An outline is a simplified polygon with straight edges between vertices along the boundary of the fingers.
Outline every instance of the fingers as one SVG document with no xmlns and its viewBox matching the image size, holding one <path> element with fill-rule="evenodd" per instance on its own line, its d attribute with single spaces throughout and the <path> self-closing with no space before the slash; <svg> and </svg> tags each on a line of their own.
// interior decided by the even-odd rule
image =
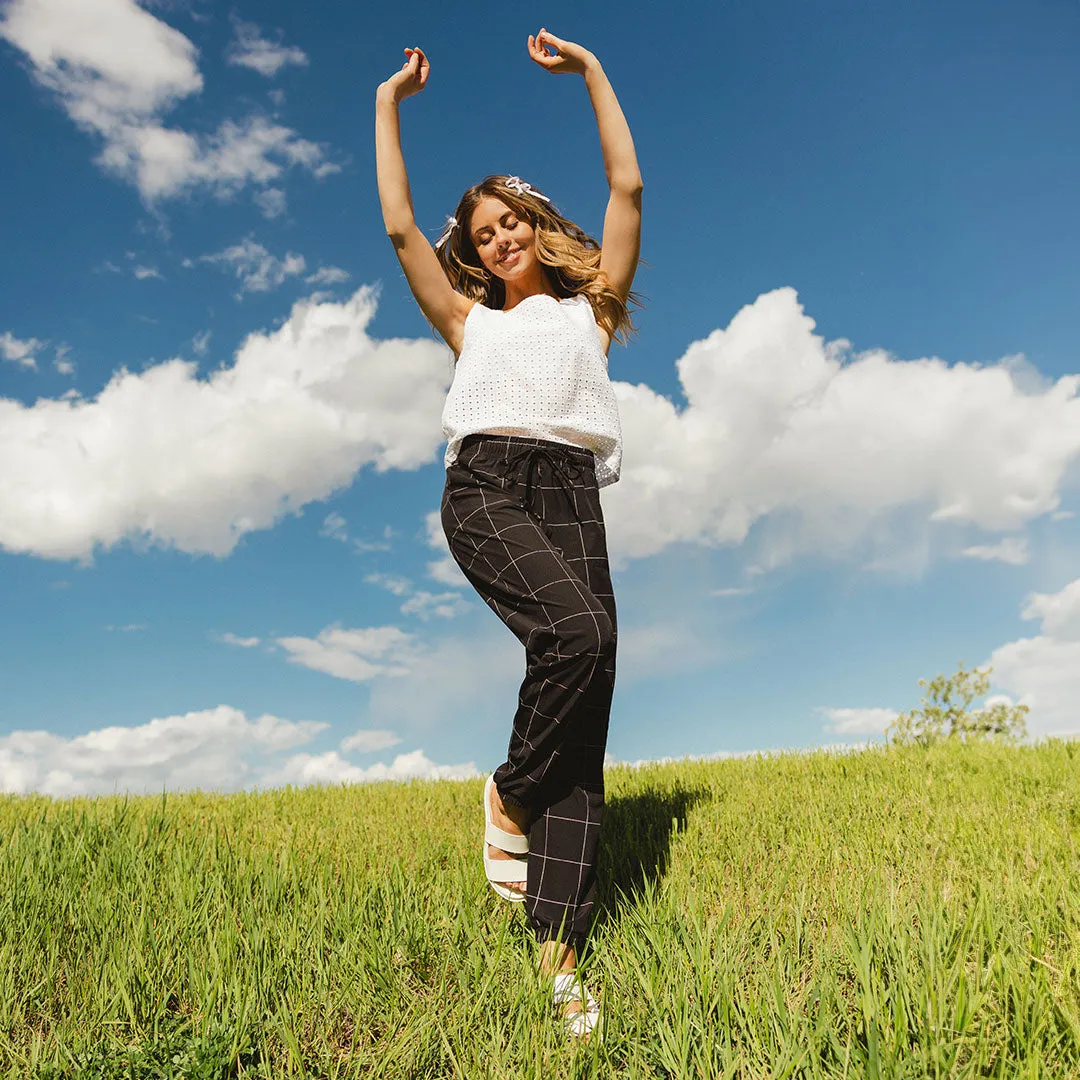
<svg viewBox="0 0 1080 1080">
<path fill-rule="evenodd" d="M 542 44 L 548 44 L 557 50 L 562 51 L 565 47 L 567 43 L 562 39 L 557 37 L 549 32 L 542 27 L 536 40 Z"/>
<path fill-rule="evenodd" d="M 407 47 L 403 50 L 408 58 L 403 66 L 403 70 L 407 70 L 416 80 L 421 90 L 424 86 L 430 73 L 430 63 L 422 49 L 418 47 Z"/>
<path fill-rule="evenodd" d="M 528 49 L 530 58 L 545 68 L 549 68 L 561 62 L 562 58 L 557 55 L 550 55 L 545 48 L 543 39 L 544 31 L 535 36 L 529 34 L 528 41 Z"/>
</svg>

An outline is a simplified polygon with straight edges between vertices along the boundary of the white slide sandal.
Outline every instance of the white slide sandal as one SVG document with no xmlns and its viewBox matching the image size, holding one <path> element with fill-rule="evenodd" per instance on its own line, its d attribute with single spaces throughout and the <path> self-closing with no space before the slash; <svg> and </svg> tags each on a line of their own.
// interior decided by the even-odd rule
<svg viewBox="0 0 1080 1080">
<path fill-rule="evenodd" d="M 553 1000 L 556 1008 L 560 1010 L 565 1033 L 572 1038 L 588 1040 L 593 1037 L 598 1041 L 602 1040 L 600 1005 L 581 981 L 577 971 L 555 974 L 553 992 Z M 581 1006 L 581 1011 L 567 1014 L 564 1009 L 567 1004 L 577 1001 Z"/>
<path fill-rule="evenodd" d="M 495 825 L 491 820 L 490 789 L 494 784 L 493 775 L 487 778 L 484 789 L 485 832 L 483 849 L 485 874 L 494 891 L 505 900 L 512 902 L 524 902 L 524 893 L 508 888 L 504 882 L 527 880 L 528 858 L 506 859 L 491 859 L 488 854 L 488 845 L 513 854 L 527 855 L 529 848 L 528 837 L 509 833 Z"/>
</svg>

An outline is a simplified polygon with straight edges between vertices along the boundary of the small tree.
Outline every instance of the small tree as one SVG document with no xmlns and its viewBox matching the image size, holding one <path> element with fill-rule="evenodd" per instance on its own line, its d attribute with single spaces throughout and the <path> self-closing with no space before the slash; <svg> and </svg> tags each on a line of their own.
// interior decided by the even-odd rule
<svg viewBox="0 0 1080 1080">
<path fill-rule="evenodd" d="M 974 700 L 985 696 L 989 690 L 991 667 L 966 671 L 962 662 L 953 676 L 940 675 L 929 681 L 920 678 L 918 685 L 929 688 L 919 708 L 900 714 L 886 730 L 886 736 L 891 743 L 914 743 L 926 746 L 943 738 L 955 738 L 963 741 L 991 737 L 1014 741 L 1026 736 L 1026 717 L 1030 707 L 999 702 L 973 710 L 969 708 Z"/>
</svg>

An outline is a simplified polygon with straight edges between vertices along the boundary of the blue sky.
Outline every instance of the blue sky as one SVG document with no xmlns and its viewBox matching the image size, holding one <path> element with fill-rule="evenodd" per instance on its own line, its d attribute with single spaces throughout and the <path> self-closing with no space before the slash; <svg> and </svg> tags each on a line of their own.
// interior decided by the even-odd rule
<svg viewBox="0 0 1080 1080">
<path fill-rule="evenodd" d="M 500 763 L 523 667 L 521 648 L 449 564 L 435 516 L 443 483 L 439 422 L 449 358 L 414 305 L 381 224 L 372 151 L 374 89 L 418 43 L 433 62 L 428 89 L 402 106 L 404 142 L 419 223 L 433 238 L 465 187 L 489 172 L 519 173 L 596 236 L 607 196 L 594 121 L 581 79 L 546 74 L 527 59 L 525 38 L 541 26 L 593 49 L 605 66 L 631 125 L 645 182 L 639 337 L 610 355 L 625 437 L 623 479 L 603 493 L 619 608 L 620 656 L 609 749 L 616 761 L 858 742 L 877 737 L 893 711 L 917 704 L 919 679 L 966 664 L 994 664 L 994 692 L 1028 704 L 1033 735 L 1080 732 L 1080 587 L 1077 208 L 1080 12 L 1066 3 L 718 4 L 517 7 L 403 4 L 375 16 L 358 5 L 224 4 L 201 0 L 8 0 L 0 5 L 0 197 L 5 205 L 0 303 L 0 790 L 65 794 L 473 775 Z"/>
</svg>

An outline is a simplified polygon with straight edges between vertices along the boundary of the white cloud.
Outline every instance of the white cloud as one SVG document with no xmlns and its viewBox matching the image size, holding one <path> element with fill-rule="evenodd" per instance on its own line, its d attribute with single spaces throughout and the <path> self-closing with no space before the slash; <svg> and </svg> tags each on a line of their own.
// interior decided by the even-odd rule
<svg viewBox="0 0 1080 1080">
<path fill-rule="evenodd" d="M 325 537 L 347 542 L 348 538 L 345 519 L 339 514 L 335 512 L 330 512 L 324 520 L 323 526 L 320 530 L 319 535 Z"/>
<path fill-rule="evenodd" d="M 320 285 L 329 285 L 341 283 L 347 280 L 350 276 L 348 272 L 341 268 L 332 266 L 325 266 L 320 268 L 305 278 L 305 283 Z"/>
<path fill-rule="evenodd" d="M 396 596 L 407 596 L 412 590 L 412 583 L 408 578 L 382 573 L 371 573 L 364 577 L 365 583 L 378 585 Z"/>
<path fill-rule="evenodd" d="M 72 374 L 74 371 L 74 363 L 68 359 L 71 349 L 69 345 L 61 343 L 55 347 L 54 356 L 54 366 L 58 373 L 63 374 Z"/>
<path fill-rule="evenodd" d="M 458 588 L 469 586 L 469 582 L 451 555 L 441 522 L 441 513 L 437 509 L 425 515 L 424 525 L 428 546 L 442 554 L 441 558 L 426 565 L 429 577 L 441 584 L 451 587 Z"/>
<path fill-rule="evenodd" d="M 258 646 L 261 642 L 260 637 L 241 637 L 230 632 L 227 632 L 221 635 L 220 640 L 225 643 L 234 645 L 245 648 L 252 648 Z"/>
<path fill-rule="evenodd" d="M 473 762 L 444 766 L 437 765 L 425 756 L 421 749 L 409 753 L 398 755 L 390 765 L 380 763 L 364 768 L 350 764 L 333 750 L 317 756 L 303 753 L 292 756 L 281 768 L 264 776 L 261 786 L 274 787 L 286 785 L 332 785 L 416 779 L 472 779 L 480 775 Z"/>
<path fill-rule="evenodd" d="M 840 708 L 820 707 L 817 711 L 829 721 L 825 730 L 835 734 L 851 735 L 856 734 L 884 734 L 885 730 L 898 716 L 897 711 L 881 707 L 859 708 Z"/>
<path fill-rule="evenodd" d="M 240 710 L 222 705 L 213 709 L 156 719 L 135 727 L 113 726 L 71 738 L 42 731 L 17 731 L 0 738 L 0 790 L 17 794 L 35 791 L 58 797 L 126 791 L 146 793 L 192 788 L 234 790 L 257 778 L 259 770 L 243 757 L 283 751 L 304 743 L 328 725 L 315 722 L 290 722 L 267 714 L 249 721 Z"/>
<path fill-rule="evenodd" d="M 749 595 L 755 591 L 753 587 L 726 587 L 717 589 L 711 591 L 710 595 L 717 597 L 731 597 Z"/>
<path fill-rule="evenodd" d="M 1023 537 L 1007 537 L 995 545 L 978 545 L 965 548 L 961 551 L 961 555 L 986 561 L 999 561 L 1014 565 L 1023 565 L 1027 563 L 1030 556 L 1027 539 Z"/>
<path fill-rule="evenodd" d="M 763 567 L 774 566 L 805 550 L 840 555 L 869 542 L 876 558 L 893 558 L 898 544 L 892 534 L 898 518 L 908 514 L 925 533 L 951 522 L 992 531 L 1016 529 L 1059 506 L 1058 488 L 1068 467 L 1080 454 L 1080 376 L 1069 375 L 1048 386 L 1019 385 L 1015 358 L 996 366 L 948 365 L 937 359 L 897 361 L 880 349 L 852 356 L 847 342 L 824 343 L 789 287 L 765 294 L 736 314 L 728 326 L 691 345 L 676 364 L 688 405 L 681 409 L 646 385 L 615 384 L 626 444 L 622 481 L 603 491 L 614 562 L 652 554 L 673 543 L 740 544 L 759 523 L 759 560 Z"/>
<path fill-rule="evenodd" d="M 306 266 L 304 256 L 289 252 L 282 258 L 271 255 L 264 246 L 248 238 L 215 254 L 201 256 L 198 261 L 231 267 L 240 281 L 242 292 L 264 292 L 279 286 L 289 277 L 302 274 Z"/>
<path fill-rule="evenodd" d="M 654 554 L 672 543 L 740 544 L 754 531 L 758 572 L 810 550 L 841 557 L 859 545 L 872 547 L 870 565 L 918 572 L 946 525 L 1010 532 L 1057 507 L 1065 470 L 1080 456 L 1080 376 L 1066 376 L 1046 388 L 1017 382 L 1017 361 L 983 368 L 931 359 L 900 362 L 879 351 L 849 357 L 844 343 L 824 344 L 791 289 L 779 289 L 740 311 L 727 327 L 692 345 L 676 365 L 689 403 L 683 410 L 645 386 L 616 383 L 627 449 L 622 482 L 603 491 L 613 562 Z M 280 331 L 250 336 L 231 367 L 200 382 L 192 365 L 173 359 L 133 376 L 124 371 L 92 402 L 0 402 L 0 545 L 70 558 L 134 534 L 187 549 L 226 554 L 241 535 L 349 484 L 359 467 L 412 468 L 435 460 L 446 381 L 446 349 L 430 339 L 373 341 L 364 331 L 376 308 L 372 291 L 363 287 L 344 303 L 301 301 Z M 234 266 L 248 289 L 288 276 L 286 265 L 250 240 L 212 258 Z M 431 578 L 453 588 L 465 583 L 445 546 L 436 510 L 426 520 L 428 543 L 444 557 L 428 566 Z"/>
<path fill-rule="evenodd" d="M 1042 632 L 1062 640 L 1080 641 L 1080 578 L 1066 585 L 1060 592 L 1053 594 L 1034 593 L 1029 597 L 1021 613 L 1025 620 L 1042 619 Z"/>
<path fill-rule="evenodd" d="M 443 766 L 430 761 L 420 749 L 396 757 L 391 764 L 376 763 L 364 769 L 352 765 L 335 751 L 320 755 L 293 752 L 330 726 L 322 722 L 285 720 L 268 714 L 249 720 L 241 710 L 220 704 L 216 708 L 156 719 L 138 726 L 112 726 L 69 738 L 44 731 L 16 731 L 0 737 L 0 792 L 18 794 L 36 792 L 58 798 L 127 792 L 141 794 L 198 789 L 226 792 L 284 785 L 355 783 L 416 778 L 466 778 L 478 775 L 473 763 Z M 342 744 L 355 740 L 357 749 L 367 753 L 399 742 L 390 732 L 359 732 Z M 365 743 L 357 736 L 374 736 Z"/>
<path fill-rule="evenodd" d="M 525 655 L 521 645 L 499 620 L 491 615 L 464 637 L 452 635 L 417 650 L 413 669 L 423 673 L 423 678 L 391 679 L 377 678 L 370 683 L 369 721 L 373 726 L 394 729 L 460 730 L 464 718 L 472 736 L 478 739 L 485 730 L 507 737 L 519 687 L 525 672 Z"/>
<path fill-rule="evenodd" d="M 400 743 L 402 739 L 390 730 L 363 729 L 358 731 L 342 740 L 340 744 L 340 749 L 345 752 L 360 752 L 365 753 L 374 752 L 389 748 Z"/>
<path fill-rule="evenodd" d="M 162 117 L 183 99 L 201 92 L 204 83 L 196 64 L 197 50 L 189 38 L 131 0 L 11 0 L 3 11 L 0 35 L 29 57 L 37 81 L 57 94 L 68 115 L 79 127 L 100 137 L 104 143 L 97 162 L 107 171 L 133 182 L 147 202 L 176 195 L 196 187 L 207 187 L 220 195 L 229 195 L 251 181 L 264 184 L 277 178 L 287 167 L 302 166 L 319 177 L 339 168 L 326 161 L 324 149 L 260 115 L 224 121 L 213 135 L 195 135 L 163 125 Z"/>
<path fill-rule="evenodd" d="M 285 192 L 278 188 L 270 187 L 257 192 L 254 196 L 254 201 L 265 218 L 274 219 L 284 214 L 287 204 Z"/>
<path fill-rule="evenodd" d="M 200 356 L 205 355 L 212 335 L 212 331 L 206 330 L 195 335 L 192 340 L 192 348 L 194 353 Z"/>
<path fill-rule="evenodd" d="M 401 607 L 401 613 L 408 615 L 415 615 L 425 622 L 433 616 L 446 619 L 454 618 L 468 610 L 471 606 L 460 593 L 450 592 L 435 594 L 421 590 L 412 594 Z"/>
<path fill-rule="evenodd" d="M 406 577 L 381 573 L 372 573 L 365 576 L 364 582 L 377 585 L 398 597 L 406 598 L 400 609 L 403 614 L 416 616 L 426 622 L 435 617 L 447 619 L 454 618 L 470 609 L 471 604 L 458 592 L 447 592 L 435 594 L 425 590 L 416 590 L 412 581 Z M 465 583 L 465 579 L 459 572 L 458 579 L 454 584 Z"/>
<path fill-rule="evenodd" d="M 414 469 L 434 460 L 441 441 L 439 420 L 447 381 L 446 348 L 429 339 L 377 341 L 365 332 L 376 308 L 373 290 L 362 288 L 345 302 L 296 303 L 288 320 L 277 331 L 252 333 L 237 351 L 233 365 L 200 380 L 195 362 L 172 359 L 133 374 L 122 368 L 93 400 L 39 399 L 31 406 L 0 397 L 0 547 L 49 558 L 89 560 L 98 545 L 108 548 L 126 540 L 224 557 L 248 531 L 270 527 L 276 520 L 351 484 L 359 468 Z"/>
<path fill-rule="evenodd" d="M 291 65 L 307 65 L 309 57 L 299 48 L 294 46 L 288 47 L 265 38 L 257 25 L 233 17 L 235 37 L 228 50 L 227 59 L 230 64 L 248 67 L 267 77 L 275 76 L 283 66 Z"/>
<path fill-rule="evenodd" d="M 160 280 L 164 280 L 163 276 L 156 268 L 142 265 L 136 265 L 133 270 L 133 274 L 137 279 L 142 280 L 153 278 Z"/>
<path fill-rule="evenodd" d="M 288 652 L 291 662 L 346 680 L 364 682 L 379 676 L 402 676 L 410 673 L 416 654 L 414 638 L 396 627 L 380 627 L 349 629 L 334 627 L 325 629 L 314 639 L 297 636 L 278 638 L 276 643 Z"/>
<path fill-rule="evenodd" d="M 5 360 L 14 362 L 25 368 L 36 370 L 37 366 L 34 354 L 44 347 L 45 343 L 35 338 L 21 340 L 17 338 L 9 331 L 5 331 L 0 336 L 0 354 Z"/>
<path fill-rule="evenodd" d="M 988 661 L 993 667 L 992 682 L 1031 709 L 1027 721 L 1029 735 L 1080 735 L 1080 578 L 1068 584 L 1057 594 L 1033 594 L 1021 612 L 1024 619 L 1042 619 L 1041 633 L 1035 637 L 1019 639 L 996 648 Z"/>
</svg>

